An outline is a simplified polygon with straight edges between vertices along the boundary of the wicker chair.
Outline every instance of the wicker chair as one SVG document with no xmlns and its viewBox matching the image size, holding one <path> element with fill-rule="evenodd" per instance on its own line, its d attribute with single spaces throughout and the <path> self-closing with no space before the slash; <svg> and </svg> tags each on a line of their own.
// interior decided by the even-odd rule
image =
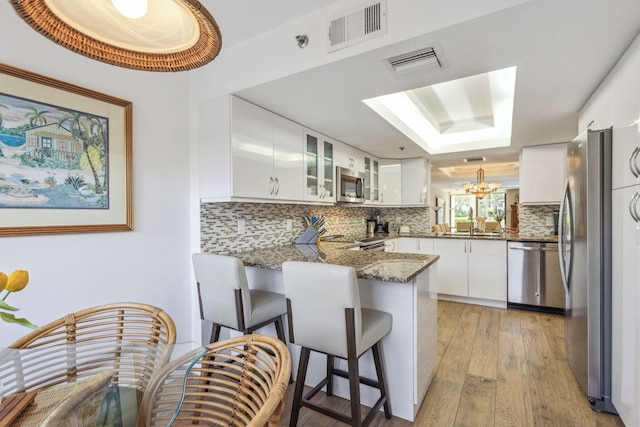
<svg viewBox="0 0 640 427">
<path fill-rule="evenodd" d="M 114 372 L 112 383 L 121 386 L 133 387 L 140 392 L 144 392 L 155 369 L 165 364 L 169 359 L 176 336 L 175 324 L 167 313 L 154 306 L 136 303 L 116 303 L 90 308 L 70 314 L 30 333 L 9 346 L 7 352 L 12 354 L 11 360 L 0 360 L 0 381 L 4 386 L 5 393 L 29 392 L 60 384 L 69 383 L 109 370 Z"/>
<path fill-rule="evenodd" d="M 224 426 L 277 427 L 283 410 L 283 401 L 291 371 L 291 356 L 285 344 L 274 337 L 252 334 L 217 342 L 183 356 L 171 362 L 161 370 L 154 377 L 144 398 L 138 418 L 138 426 L 192 425 L 190 424 Z"/>
</svg>

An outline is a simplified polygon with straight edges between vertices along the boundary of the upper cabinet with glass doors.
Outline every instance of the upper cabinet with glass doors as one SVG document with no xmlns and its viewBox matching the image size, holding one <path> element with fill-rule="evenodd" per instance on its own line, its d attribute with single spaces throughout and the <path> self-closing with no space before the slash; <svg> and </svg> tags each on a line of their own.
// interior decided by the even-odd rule
<svg viewBox="0 0 640 427">
<path fill-rule="evenodd" d="M 378 175 L 379 171 L 379 160 L 370 156 L 364 156 L 364 174 L 365 172 L 364 189 L 365 203 L 377 203 L 379 200 L 379 179 Z"/>
<path fill-rule="evenodd" d="M 334 143 L 328 138 L 321 134 L 305 128 L 304 133 L 305 152 L 304 153 L 304 169 L 305 173 L 304 182 L 304 200 L 310 201 L 331 203 L 335 202 L 335 178 L 334 155 Z"/>
</svg>

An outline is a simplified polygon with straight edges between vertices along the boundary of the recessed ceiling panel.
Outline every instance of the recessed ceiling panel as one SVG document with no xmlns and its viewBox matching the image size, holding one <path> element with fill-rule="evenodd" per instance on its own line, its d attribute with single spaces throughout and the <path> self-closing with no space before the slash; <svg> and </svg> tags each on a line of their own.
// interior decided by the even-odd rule
<svg viewBox="0 0 640 427">
<path fill-rule="evenodd" d="M 432 154 L 437 154 L 470 150 L 510 146 L 511 126 L 513 113 L 516 67 L 504 69 L 438 84 L 363 100 L 371 108 L 428 152 Z"/>
</svg>

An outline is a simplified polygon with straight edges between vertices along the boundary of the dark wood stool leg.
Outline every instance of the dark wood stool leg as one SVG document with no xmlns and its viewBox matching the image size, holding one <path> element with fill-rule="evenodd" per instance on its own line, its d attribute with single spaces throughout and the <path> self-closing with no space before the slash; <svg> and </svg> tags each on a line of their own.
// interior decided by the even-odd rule
<svg viewBox="0 0 640 427">
<path fill-rule="evenodd" d="M 221 330 L 221 325 L 214 323 L 212 326 L 212 331 L 210 341 L 210 343 L 218 342 L 220 334 Z"/>
<path fill-rule="evenodd" d="M 289 426 L 292 427 L 296 427 L 301 405 L 300 404 L 304 390 L 304 386 L 309 359 L 310 349 L 302 347 L 300 357 L 297 377 L 295 387 L 290 421 Z"/>
<path fill-rule="evenodd" d="M 333 374 L 334 360 L 334 356 L 330 355 L 327 354 L 327 361 L 326 372 L 327 378 L 326 395 L 328 396 L 332 396 L 333 394 Z"/>
<path fill-rule="evenodd" d="M 348 371 L 350 390 L 351 416 L 352 427 L 360 427 L 362 424 L 360 402 L 360 393 L 359 386 L 360 382 L 358 361 L 357 358 L 348 358 Z"/>
<path fill-rule="evenodd" d="M 286 338 L 284 332 L 283 324 L 282 320 L 282 316 L 279 316 L 275 322 L 275 326 L 278 339 L 285 343 L 286 344 L 287 343 Z"/>
<path fill-rule="evenodd" d="M 389 398 L 387 397 L 386 373 L 384 365 L 382 358 L 382 354 L 381 350 L 380 341 L 377 341 L 372 348 L 374 362 L 378 379 L 378 382 L 381 395 L 385 400 L 384 405 L 384 409 L 386 419 L 391 419 L 392 415 Z"/>
</svg>

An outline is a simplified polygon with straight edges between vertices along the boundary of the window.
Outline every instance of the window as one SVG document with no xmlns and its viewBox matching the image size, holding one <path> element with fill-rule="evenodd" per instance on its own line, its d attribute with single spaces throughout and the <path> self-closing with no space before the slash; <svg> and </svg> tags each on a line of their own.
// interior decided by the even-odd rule
<svg viewBox="0 0 640 427">
<path fill-rule="evenodd" d="M 462 221 L 464 222 L 469 221 L 470 215 L 469 208 L 473 208 L 473 218 L 478 216 L 485 217 L 487 221 L 496 221 L 500 222 L 501 226 L 505 228 L 506 197 L 506 193 L 491 193 L 482 199 L 478 199 L 474 196 L 470 194 L 452 194 L 450 197 L 451 203 L 452 227 L 456 227 L 457 222 Z"/>
</svg>

